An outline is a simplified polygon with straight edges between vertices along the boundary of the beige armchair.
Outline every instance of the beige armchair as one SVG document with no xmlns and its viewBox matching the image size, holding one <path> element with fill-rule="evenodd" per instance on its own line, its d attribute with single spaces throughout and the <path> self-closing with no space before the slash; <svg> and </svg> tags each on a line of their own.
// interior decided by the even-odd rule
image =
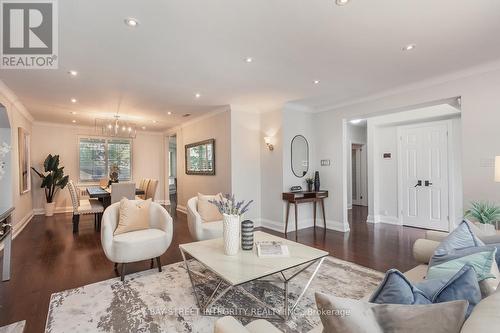
<svg viewBox="0 0 500 333">
<path fill-rule="evenodd" d="M 168 213 L 160 204 L 152 202 L 150 208 L 150 213 L 149 220 L 150 228 L 142 230 L 135 231 L 114 235 L 119 219 L 119 213 L 120 203 L 118 202 L 109 206 L 103 214 L 101 234 L 101 241 L 104 252 L 107 258 L 111 261 L 115 263 L 115 270 L 120 263 L 121 265 L 121 280 L 124 281 L 125 271 L 125 265 L 128 263 L 156 258 L 158 269 L 161 273 L 161 265 L 160 256 L 167 250 L 171 243 L 173 235 L 173 228 L 172 219 Z"/>
<path fill-rule="evenodd" d="M 189 199 L 187 203 L 187 210 L 188 228 L 191 235 L 196 241 L 218 238 L 222 237 L 223 231 L 223 224 L 222 220 L 220 221 L 208 222 L 204 222 L 197 210 L 198 198 L 194 197 Z"/>
</svg>

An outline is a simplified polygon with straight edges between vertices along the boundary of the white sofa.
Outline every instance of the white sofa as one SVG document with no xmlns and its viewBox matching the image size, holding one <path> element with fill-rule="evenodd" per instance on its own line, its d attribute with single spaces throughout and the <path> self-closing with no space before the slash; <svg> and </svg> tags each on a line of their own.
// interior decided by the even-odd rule
<svg viewBox="0 0 500 333">
<path fill-rule="evenodd" d="M 495 333 L 499 332 L 500 326 L 500 284 L 495 293 L 485 298 L 476 306 L 471 314 L 462 327 L 461 333 Z M 425 277 L 427 271 L 428 263 L 439 243 L 448 234 L 440 232 L 428 231 L 425 239 L 420 239 L 415 242 L 413 249 L 413 253 L 415 260 L 420 264 L 404 274 L 409 280 L 416 283 L 422 281 Z M 249 324 L 245 327 L 233 317 L 224 317 L 217 320 L 214 326 L 214 333 L 258 333 L 262 332 L 271 333 L 281 333 L 281 331 L 265 320 L 257 320 Z M 500 236 L 492 236 L 488 239 L 479 234 L 478 237 L 491 243 L 496 243 Z M 322 332 L 322 324 L 307 333 L 318 333 Z"/>
<path fill-rule="evenodd" d="M 197 210 L 198 198 L 194 197 L 189 199 L 187 203 L 187 212 L 188 228 L 191 235 L 196 241 L 211 239 L 221 238 L 223 233 L 223 221 L 204 222 Z"/>
<path fill-rule="evenodd" d="M 161 265 L 160 256 L 167 250 L 171 243 L 173 235 L 173 228 L 172 219 L 166 210 L 158 203 L 152 202 L 150 208 L 150 228 L 146 229 L 119 234 L 115 236 L 114 232 L 118 224 L 119 216 L 120 201 L 109 206 L 103 214 L 101 234 L 101 243 L 106 256 L 109 260 L 115 263 L 115 270 L 118 264 L 122 264 L 121 271 L 121 279 L 124 280 L 125 270 L 125 264 L 128 263 L 156 258 L 159 271 L 161 271 Z"/>
</svg>

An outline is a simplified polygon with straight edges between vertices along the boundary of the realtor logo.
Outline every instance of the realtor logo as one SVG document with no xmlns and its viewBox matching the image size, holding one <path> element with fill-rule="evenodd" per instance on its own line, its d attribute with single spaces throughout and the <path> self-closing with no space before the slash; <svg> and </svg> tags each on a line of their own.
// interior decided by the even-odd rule
<svg viewBox="0 0 500 333">
<path fill-rule="evenodd" d="M 33 0 L 29 1 L 13 0 L 0 0 L 1 18 L 1 60 L 0 67 L 6 69 L 58 69 L 58 33 L 57 6 L 56 0 Z"/>
</svg>

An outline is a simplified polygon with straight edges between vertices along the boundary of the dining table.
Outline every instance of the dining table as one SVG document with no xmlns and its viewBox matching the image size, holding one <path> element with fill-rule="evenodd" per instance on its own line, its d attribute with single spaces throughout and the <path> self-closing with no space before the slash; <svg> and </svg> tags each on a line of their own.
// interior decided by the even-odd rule
<svg viewBox="0 0 500 333">
<path fill-rule="evenodd" d="M 111 190 L 108 186 L 108 188 L 103 188 L 98 186 L 94 186 L 92 187 L 87 187 L 86 190 L 90 198 L 95 198 L 102 202 L 104 209 L 106 209 L 110 204 L 111 206 Z M 144 195 L 145 191 L 141 189 L 137 188 L 136 189 L 135 194 L 138 195 Z"/>
</svg>

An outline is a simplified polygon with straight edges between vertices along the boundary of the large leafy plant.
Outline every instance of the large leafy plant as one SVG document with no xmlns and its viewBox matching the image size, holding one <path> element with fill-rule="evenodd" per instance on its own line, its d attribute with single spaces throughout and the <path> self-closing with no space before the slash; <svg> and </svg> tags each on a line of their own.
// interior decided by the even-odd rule
<svg viewBox="0 0 500 333">
<path fill-rule="evenodd" d="M 32 170 L 42 179 L 41 188 L 44 188 L 47 203 L 52 203 L 55 195 L 59 189 L 63 189 L 67 184 L 70 176 L 64 176 L 64 167 L 59 167 L 59 155 L 53 155 L 49 154 L 44 162 L 44 173 L 38 171 L 32 167 Z"/>
<path fill-rule="evenodd" d="M 494 224 L 495 222 L 500 220 L 500 207 L 488 202 L 471 202 L 471 208 L 465 212 L 465 217 L 470 218 L 482 224 Z"/>
</svg>

